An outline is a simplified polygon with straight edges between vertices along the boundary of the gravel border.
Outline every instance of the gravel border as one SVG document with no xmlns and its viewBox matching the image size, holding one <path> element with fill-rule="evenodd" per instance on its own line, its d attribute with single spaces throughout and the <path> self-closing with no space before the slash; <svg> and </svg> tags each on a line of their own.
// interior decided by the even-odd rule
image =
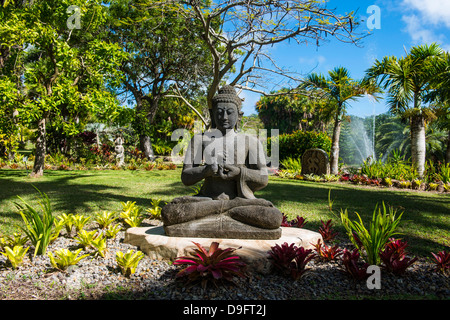
<svg viewBox="0 0 450 320">
<path fill-rule="evenodd" d="M 282 276 L 274 272 L 268 275 L 248 274 L 246 278 L 236 279 L 234 284 L 224 284 L 217 287 L 209 286 L 204 290 L 198 286 L 188 287 L 174 278 L 179 268 L 166 261 L 153 260 L 146 255 L 140 262 L 134 274 L 127 278 L 121 274 L 115 259 L 115 251 L 139 250 L 139 248 L 123 242 L 125 231 L 120 231 L 116 238 L 107 240 L 107 253 L 105 258 L 89 256 L 64 272 L 56 271 L 52 268 L 48 256 L 37 256 L 33 259 L 30 252 L 20 267 L 14 271 L 8 264 L 6 257 L 0 254 L 0 300 L 172 300 L 313 300 L 336 299 L 342 300 L 363 299 L 400 299 L 448 300 L 450 296 L 450 285 L 449 276 L 434 271 L 434 264 L 428 258 L 420 258 L 401 276 L 392 275 L 383 270 L 381 274 L 381 289 L 368 289 L 365 282 L 356 282 L 344 273 L 340 261 L 324 262 L 316 259 L 309 262 L 307 266 L 309 269 L 302 278 L 296 281 Z M 77 244 L 75 240 L 62 234 L 47 248 L 50 252 L 60 248 L 77 249 Z M 81 254 L 89 253 L 83 250 Z"/>
</svg>

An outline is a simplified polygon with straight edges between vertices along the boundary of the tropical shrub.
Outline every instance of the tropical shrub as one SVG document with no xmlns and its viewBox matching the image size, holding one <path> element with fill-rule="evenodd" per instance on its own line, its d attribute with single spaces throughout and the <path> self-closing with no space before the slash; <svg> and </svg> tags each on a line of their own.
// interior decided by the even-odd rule
<svg viewBox="0 0 450 320">
<path fill-rule="evenodd" d="M 370 265 L 368 263 L 360 262 L 360 256 L 358 248 L 350 251 L 345 248 L 342 253 L 342 263 L 344 267 L 345 272 L 354 279 L 359 281 L 364 280 L 368 277 L 367 269 Z"/>
<path fill-rule="evenodd" d="M 140 251 L 138 251 L 134 252 L 133 250 L 129 250 L 124 254 L 123 252 L 119 251 L 116 252 L 116 261 L 123 275 L 127 277 L 132 276 L 130 275 L 134 274 L 139 262 L 144 256 L 144 254 Z"/>
<path fill-rule="evenodd" d="M 347 210 L 341 210 L 341 220 L 346 230 L 350 240 L 363 254 L 364 252 L 365 260 L 371 265 L 380 265 L 381 261 L 380 260 L 379 253 L 394 235 L 398 234 L 396 230 L 403 214 L 403 212 L 397 216 L 397 210 L 392 207 L 386 207 L 383 201 L 382 207 L 375 206 L 371 221 L 369 224 L 368 228 L 366 228 L 359 214 L 355 212 L 359 220 L 352 221 L 348 216 Z"/>
<path fill-rule="evenodd" d="M 300 247 L 296 250 L 296 254 L 293 261 L 290 266 L 290 272 L 292 279 L 297 280 L 301 278 L 308 269 L 306 267 L 307 263 L 312 259 L 313 259 L 315 255 L 313 254 L 311 249 L 305 249 L 304 247 Z"/>
<path fill-rule="evenodd" d="M 34 256 L 45 254 L 48 246 L 50 242 L 54 225 L 54 218 L 52 214 L 51 204 L 47 195 L 36 189 L 40 193 L 41 198 L 38 202 L 43 213 L 40 213 L 19 196 L 17 197 L 22 201 L 23 205 L 15 202 L 15 204 L 26 226 L 21 228 L 24 232 L 35 248 Z"/>
<path fill-rule="evenodd" d="M 247 265 L 233 252 L 238 249 L 231 248 L 221 249 L 218 242 L 212 242 L 208 251 L 201 244 L 193 242 L 197 247 L 194 251 L 191 256 L 187 256 L 179 257 L 174 261 L 174 265 L 188 265 L 177 273 L 176 277 L 186 279 L 186 282 L 193 284 L 200 283 L 203 288 L 205 289 L 208 283 L 211 282 L 217 285 L 217 283 L 225 281 L 230 282 L 235 276 L 244 277 L 244 269 Z"/>
<path fill-rule="evenodd" d="M 94 219 L 97 224 L 98 224 L 99 228 L 103 229 L 108 228 L 108 226 L 112 224 L 117 218 L 114 212 L 103 211 L 102 213 L 96 212 L 94 215 Z"/>
<path fill-rule="evenodd" d="M 331 219 L 325 223 L 325 222 L 321 220 L 322 225 L 323 226 L 319 227 L 319 233 L 321 234 L 324 241 L 333 241 L 336 236 L 337 236 L 338 232 L 335 232 L 333 228 L 332 229 L 333 224 Z"/>
<path fill-rule="evenodd" d="M 96 251 L 96 254 L 99 255 L 104 258 L 107 250 L 106 238 L 103 237 L 99 235 L 92 240 L 91 245 Z"/>
<path fill-rule="evenodd" d="M 136 204 L 137 203 L 128 201 L 127 203 L 121 202 L 123 209 L 120 215 L 124 223 L 130 227 L 139 227 L 143 220 L 144 220 L 144 216 L 142 214 L 143 208 L 136 205 Z"/>
<path fill-rule="evenodd" d="M 297 217 L 296 218 L 292 220 L 288 220 L 287 216 L 284 214 L 283 213 L 281 226 L 284 227 L 294 227 L 301 228 L 306 225 L 307 222 L 306 219 L 297 215 Z"/>
<path fill-rule="evenodd" d="M 314 148 L 318 148 L 322 149 L 326 152 L 329 153 L 331 149 L 331 140 L 326 133 L 310 131 L 303 131 L 299 130 L 294 132 L 290 134 L 282 134 L 275 138 L 268 138 L 267 148 L 271 151 L 271 144 L 275 142 L 279 142 L 279 158 L 280 162 L 286 159 L 291 158 L 297 159 L 301 158 L 306 150 Z"/>
<path fill-rule="evenodd" d="M 432 252 L 433 259 L 435 266 L 435 271 L 438 272 L 447 273 L 450 268 L 450 253 L 445 251 L 441 251 L 436 254 Z"/>
<path fill-rule="evenodd" d="M 60 224 L 61 224 L 65 227 L 67 236 L 70 237 L 71 237 L 74 224 L 73 215 L 71 214 L 63 213 L 58 217 Z"/>
<path fill-rule="evenodd" d="M 12 268 L 15 269 L 23 262 L 23 259 L 29 248 L 29 247 L 24 248 L 22 245 L 15 245 L 12 249 L 8 246 L 4 247 L 5 252 L 0 252 L 3 255 L 8 259 L 11 264 Z"/>
<path fill-rule="evenodd" d="M 294 279 L 298 279 L 307 271 L 306 266 L 309 261 L 315 257 L 315 253 L 312 253 L 312 249 L 305 250 L 303 247 L 298 247 L 293 243 L 289 244 L 286 242 L 282 243 L 284 244 L 272 246 L 271 249 L 268 253 L 271 261 L 273 265 L 282 275 L 291 277 Z"/>
<path fill-rule="evenodd" d="M 149 213 L 151 218 L 154 219 L 160 220 L 161 218 L 161 214 L 162 208 L 160 205 L 160 204 L 162 200 L 160 199 L 152 199 L 151 201 L 152 207 L 147 209 L 147 213 Z"/>
<path fill-rule="evenodd" d="M 91 217 L 77 214 L 72 216 L 72 222 L 76 232 L 78 232 L 82 230 L 86 224 L 90 221 Z"/>
<path fill-rule="evenodd" d="M 77 234 L 77 236 L 73 239 L 84 249 L 86 249 L 93 245 L 92 244 L 94 240 L 97 236 L 97 232 L 94 230 L 87 232 L 89 231 L 84 230 L 80 230 Z"/>
<path fill-rule="evenodd" d="M 3 248 L 8 247 L 12 248 L 16 246 L 24 246 L 27 241 L 28 241 L 28 237 L 21 234 L 22 233 L 15 232 L 11 235 L 7 235 L 0 237 L 0 250 L 5 249 Z"/>
<path fill-rule="evenodd" d="M 107 239 L 110 239 L 115 238 L 119 231 L 120 233 L 121 229 L 121 226 L 118 224 L 114 224 L 116 225 L 110 225 L 105 229 L 104 234 Z"/>
<path fill-rule="evenodd" d="M 321 242 L 320 238 L 317 243 L 313 245 L 317 254 L 320 259 L 328 261 L 334 260 L 342 254 L 342 249 L 340 249 L 338 245 L 333 246 L 329 246 Z"/>
<path fill-rule="evenodd" d="M 412 259 L 407 257 L 405 250 L 407 246 L 407 243 L 400 240 L 396 240 L 391 238 L 384 248 L 379 254 L 382 261 L 386 270 L 396 275 L 400 275 L 404 273 L 408 267 L 412 265 L 417 259 L 416 257 Z"/>
<path fill-rule="evenodd" d="M 48 252 L 48 255 L 50 259 L 51 264 L 54 268 L 59 270 L 61 271 L 65 271 L 69 266 L 74 265 L 75 265 L 81 260 L 89 255 L 87 254 L 80 256 L 79 255 L 82 250 L 81 248 L 73 252 L 67 249 L 64 248 L 57 250 L 54 253 Z"/>
<path fill-rule="evenodd" d="M 281 166 L 286 170 L 293 172 L 296 172 L 301 173 L 301 160 L 300 158 L 296 158 L 288 157 L 280 162 Z"/>
</svg>

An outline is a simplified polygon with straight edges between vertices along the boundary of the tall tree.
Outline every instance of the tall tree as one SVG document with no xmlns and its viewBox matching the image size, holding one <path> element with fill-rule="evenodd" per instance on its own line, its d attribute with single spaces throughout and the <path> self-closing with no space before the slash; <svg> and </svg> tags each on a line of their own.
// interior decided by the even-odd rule
<svg viewBox="0 0 450 320">
<path fill-rule="evenodd" d="M 262 96 L 256 105 L 258 111 L 258 115 L 264 124 L 266 129 L 270 129 L 275 128 L 279 129 L 281 133 L 291 133 L 297 130 L 312 131 L 310 130 L 325 132 L 325 129 L 330 120 L 330 113 L 325 112 L 324 101 L 319 99 L 315 99 L 312 91 L 308 97 L 302 94 L 294 93 L 287 95 L 282 94 L 290 89 L 282 89 L 279 95 L 266 96 Z"/>
<path fill-rule="evenodd" d="M 202 84 L 210 73 L 207 68 L 209 56 L 207 49 L 203 43 L 199 41 L 199 24 L 194 20 L 185 20 L 178 12 L 181 3 L 174 2 L 159 6 L 150 6 L 143 9 L 141 1 L 131 0 L 112 0 L 109 7 L 110 18 L 108 38 L 121 46 L 128 54 L 128 59 L 121 64 L 120 69 L 125 76 L 122 83 L 123 94 L 127 97 L 129 92 L 135 104 L 135 117 L 134 126 L 139 135 L 141 150 L 147 158 L 153 158 L 154 154 L 150 137 L 154 120 L 161 102 L 163 98 L 174 94 L 175 87 L 186 95 L 201 89 Z"/>
<path fill-rule="evenodd" d="M 267 48 L 279 43 L 290 41 L 302 44 L 311 42 L 318 45 L 324 41 L 327 36 L 349 43 L 357 44 L 360 38 L 354 30 L 358 23 L 354 18 L 354 12 L 340 16 L 334 10 L 328 9 L 325 3 L 313 0 L 276 1 L 270 0 L 231 0 L 214 2 L 205 0 L 181 0 L 180 14 L 187 19 L 192 19 L 201 23 L 202 28 L 201 39 L 205 43 L 212 58 L 210 66 L 212 73 L 212 77 L 207 87 L 207 96 L 208 108 L 211 109 L 212 98 L 217 93 L 218 89 L 225 81 L 243 90 L 250 90 L 268 95 L 276 89 L 270 80 L 277 76 L 294 81 L 299 80 L 290 72 L 281 67 L 277 63 L 267 52 Z M 145 1 L 154 6 L 172 2 L 168 0 Z"/>
<path fill-rule="evenodd" d="M 351 78 L 348 70 L 343 67 L 338 67 L 328 72 L 328 78 L 322 74 L 312 73 L 307 76 L 299 87 L 302 90 L 310 91 L 314 90 L 319 99 L 328 101 L 328 106 L 332 111 L 334 115 L 334 119 L 332 139 L 332 145 L 330 153 L 330 171 L 333 175 L 338 173 L 339 147 L 339 141 L 342 121 L 347 109 L 349 102 L 364 96 L 369 95 L 377 99 L 377 94 L 381 92 L 380 88 L 371 81 L 365 80 L 355 80 Z"/>
<path fill-rule="evenodd" d="M 422 177 L 425 169 L 426 151 L 426 123 L 436 118 L 435 111 L 432 106 L 423 103 L 426 96 L 432 89 L 432 79 L 439 74 L 438 67 L 438 63 L 442 58 L 443 51 L 438 45 L 434 43 L 430 45 L 423 45 L 411 48 L 405 57 L 399 58 L 392 56 L 385 57 L 382 61 L 376 60 L 373 66 L 367 70 L 367 79 L 376 79 L 383 88 L 387 90 L 389 107 L 391 112 L 404 118 L 409 120 L 410 124 L 411 152 L 411 158 L 419 176 Z"/>
<path fill-rule="evenodd" d="M 22 7 L 16 8 L 4 23 L 16 34 L 18 43 L 22 40 L 24 71 L 22 77 L 24 88 L 19 117 L 37 127 L 35 157 L 32 176 L 43 176 L 46 151 L 46 130 L 49 119 L 62 125 L 66 131 L 75 134 L 83 128 L 83 121 L 88 114 L 112 112 L 117 105 L 116 98 L 106 89 L 121 77 L 116 68 L 125 55 L 117 45 L 101 40 L 98 31 L 105 20 L 105 8 L 100 0 L 87 2 L 81 1 L 51 0 L 47 1 L 31 1 Z M 16 15 L 20 15 L 20 20 L 25 22 L 22 30 L 16 30 L 10 20 Z M 80 18 L 81 26 L 71 24 L 71 18 Z"/>
<path fill-rule="evenodd" d="M 437 123 L 438 127 L 447 131 L 447 146 L 445 159 L 446 163 L 450 163 L 450 53 L 446 51 L 443 55 L 443 59 L 438 61 L 437 67 L 438 69 L 438 75 L 432 79 L 432 83 L 434 90 L 427 97 L 427 101 L 430 101 L 436 107 Z"/>
</svg>

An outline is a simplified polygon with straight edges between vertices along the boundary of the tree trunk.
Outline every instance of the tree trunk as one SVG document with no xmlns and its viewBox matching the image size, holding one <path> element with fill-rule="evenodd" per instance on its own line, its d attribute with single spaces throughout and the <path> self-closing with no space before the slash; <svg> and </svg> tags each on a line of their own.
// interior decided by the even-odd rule
<svg viewBox="0 0 450 320">
<path fill-rule="evenodd" d="M 336 175 L 338 174 L 338 170 L 339 150 L 339 143 L 341 127 L 341 123 L 342 121 L 339 116 L 339 111 L 336 117 L 333 131 L 332 142 L 331 150 L 330 155 L 330 173 Z"/>
<path fill-rule="evenodd" d="M 447 147 L 446 152 L 446 156 L 445 160 L 447 164 L 450 164 L 450 129 L 448 132 Z"/>
<path fill-rule="evenodd" d="M 419 178 L 423 177 L 425 166 L 426 151 L 425 130 L 425 123 L 424 118 L 420 115 L 412 116 L 410 120 L 411 128 L 411 151 L 412 161 L 413 165 L 417 171 Z"/>
<path fill-rule="evenodd" d="M 141 135 L 139 136 L 140 140 L 140 148 L 141 150 L 144 154 L 146 158 L 152 161 L 153 161 L 155 157 L 150 137 L 146 135 Z"/>
<path fill-rule="evenodd" d="M 46 129 L 45 131 L 46 121 L 44 116 L 38 123 L 37 133 L 37 137 L 34 164 L 31 176 L 35 177 L 39 177 L 43 175 L 45 162 L 46 146 Z"/>
</svg>

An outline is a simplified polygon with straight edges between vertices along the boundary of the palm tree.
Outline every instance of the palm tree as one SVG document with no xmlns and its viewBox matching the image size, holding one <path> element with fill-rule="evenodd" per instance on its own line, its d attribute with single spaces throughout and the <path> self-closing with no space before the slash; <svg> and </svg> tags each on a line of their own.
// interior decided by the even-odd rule
<svg viewBox="0 0 450 320">
<path fill-rule="evenodd" d="M 331 174 L 338 174 L 339 144 L 339 140 L 341 128 L 341 124 L 349 102 L 366 95 L 369 95 L 377 99 L 376 94 L 381 92 L 380 88 L 371 80 L 365 79 L 358 81 L 351 78 L 348 70 L 343 67 L 338 67 L 328 72 L 328 78 L 321 74 L 312 73 L 305 78 L 303 82 L 299 87 L 302 90 L 311 91 L 318 95 L 319 99 L 327 101 L 328 111 L 334 114 L 334 124 L 332 138 L 332 145 L 330 155 L 330 168 Z"/>
<path fill-rule="evenodd" d="M 424 172 L 426 152 L 425 127 L 427 123 L 435 118 L 435 110 L 422 102 L 432 88 L 431 81 L 438 73 L 438 62 L 442 57 L 443 50 L 436 44 L 413 47 L 405 57 L 399 58 L 392 56 L 385 57 L 382 61 L 376 60 L 373 66 L 366 71 L 368 80 L 379 80 L 379 84 L 388 91 L 388 103 L 391 112 L 405 119 L 409 120 L 410 126 L 411 150 L 411 156 L 413 164 L 417 170 L 418 175 L 422 177 Z"/>
<path fill-rule="evenodd" d="M 446 163 L 450 163 L 450 53 L 446 52 L 443 59 L 439 61 L 438 69 L 440 71 L 437 77 L 434 77 L 432 82 L 435 90 L 430 93 L 427 97 L 428 101 L 430 101 L 436 106 L 437 112 L 436 112 L 438 119 L 437 118 L 438 127 L 443 130 L 447 130 L 447 146 L 445 159 Z"/>
</svg>

